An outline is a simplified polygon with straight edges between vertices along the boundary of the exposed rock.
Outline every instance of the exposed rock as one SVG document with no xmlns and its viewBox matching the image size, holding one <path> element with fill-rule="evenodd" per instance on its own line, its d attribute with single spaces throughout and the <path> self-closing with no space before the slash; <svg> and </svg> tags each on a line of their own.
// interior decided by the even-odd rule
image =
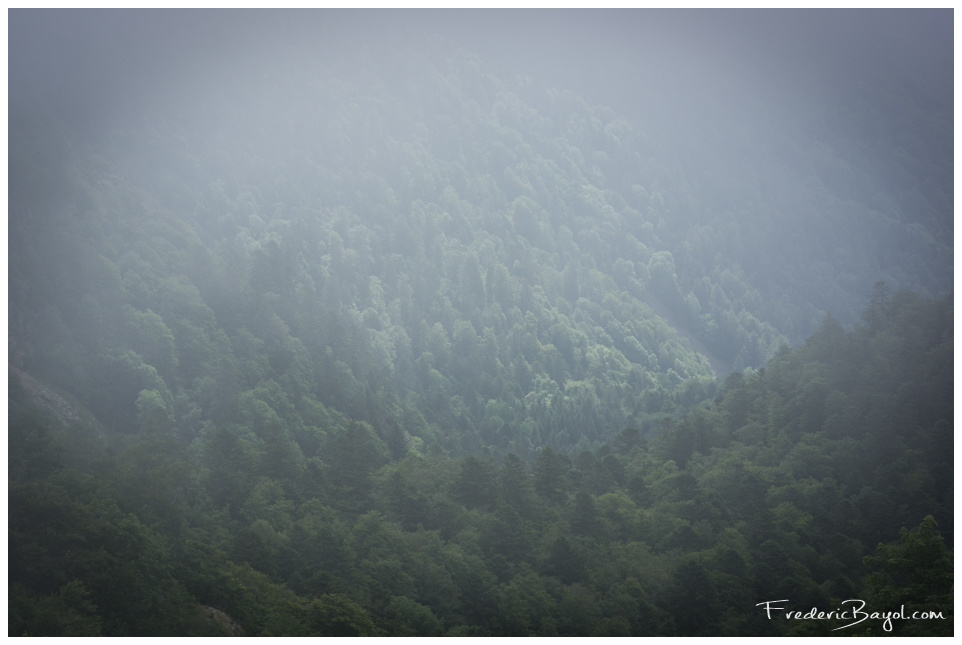
<svg viewBox="0 0 962 645">
<path fill-rule="evenodd" d="M 67 425 L 82 421 L 92 424 L 101 440 L 105 438 L 105 429 L 92 414 L 82 408 L 79 403 L 73 402 L 55 392 L 49 387 L 42 384 L 26 372 L 12 364 L 8 363 L 9 369 L 18 376 L 25 390 L 38 406 L 51 411 Z"/>
<path fill-rule="evenodd" d="M 235 636 L 246 636 L 244 630 L 229 616 L 224 612 L 213 607 L 201 605 L 201 607 L 206 614 L 208 620 L 219 627 L 226 635 Z"/>
</svg>

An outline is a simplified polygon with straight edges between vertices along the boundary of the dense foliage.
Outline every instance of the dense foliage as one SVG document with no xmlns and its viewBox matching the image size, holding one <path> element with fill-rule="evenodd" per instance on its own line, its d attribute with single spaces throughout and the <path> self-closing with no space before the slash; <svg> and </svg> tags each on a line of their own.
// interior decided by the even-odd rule
<svg viewBox="0 0 962 645">
<path fill-rule="evenodd" d="M 827 633 L 834 625 L 768 619 L 756 603 L 788 597 L 801 610 L 863 597 L 871 610 L 892 611 L 899 605 L 944 613 L 943 620 L 894 622 L 896 633 L 952 633 L 952 299 L 929 296 L 951 291 L 950 197 L 936 189 L 904 207 L 920 177 L 901 165 L 894 189 L 838 178 L 847 152 L 782 133 L 777 144 L 796 153 L 798 168 L 765 170 L 759 189 L 740 176 L 723 185 L 691 187 L 671 142 L 574 95 L 502 76 L 469 55 L 319 56 L 293 42 L 284 56 L 249 63 L 244 72 L 137 108 L 138 118 L 98 131 L 30 95 L 11 94 L 9 134 L 9 597 L 11 635 L 666 635 Z M 883 629 L 873 620 L 847 630 L 860 633 Z M 840 310 L 845 324 L 821 312 Z M 874 282 L 869 307 L 856 319 Z"/>
<path fill-rule="evenodd" d="M 835 608 L 848 598 L 864 599 L 870 611 L 919 610 L 942 612 L 943 620 L 893 622 L 895 634 L 952 634 L 952 560 L 939 533 L 952 536 L 952 303 L 899 292 L 872 303 L 865 324 L 848 333 L 831 317 L 799 350 L 782 349 L 763 371 L 729 376 L 719 397 L 672 421 L 650 441 L 630 427 L 603 447 L 570 457 L 546 445 L 530 463 L 516 456 L 425 456 L 413 450 L 388 462 L 390 452 L 366 424 L 330 415 L 318 455 L 306 456 L 262 398 L 245 398 L 249 425 L 223 425 L 186 449 L 152 397 L 141 395 L 140 432 L 102 443 L 88 420 L 65 424 L 53 411 L 38 408 L 17 373 L 11 373 L 10 632 L 18 634 L 218 634 L 211 607 L 226 613 L 246 634 L 401 635 L 663 635 L 824 633 L 844 623 L 768 620 L 755 604 L 786 597 L 798 608 Z M 866 621 L 849 631 L 882 631 L 881 621 Z M 282 400 L 283 392 L 263 386 L 258 396 Z"/>
<path fill-rule="evenodd" d="M 185 442 L 200 436 L 205 424 L 238 423 L 240 396 L 271 380 L 291 399 L 287 409 L 273 408 L 293 434 L 303 434 L 317 403 L 369 424 L 394 450 L 412 437 L 457 452 L 489 448 L 530 458 L 546 443 L 568 452 L 599 447 L 627 424 L 649 432 L 660 419 L 712 394 L 712 376 L 763 365 L 784 342 L 799 342 L 816 328 L 825 310 L 844 313 L 843 324 L 851 324 L 875 280 L 943 293 L 951 291 L 951 217 L 932 204 L 899 221 L 871 201 L 896 196 L 873 184 L 858 192 L 811 188 L 821 175 L 836 175 L 830 149 L 804 154 L 809 139 L 787 142 L 808 160 L 806 172 L 770 171 L 758 180 L 773 189 L 765 199 L 733 181 L 724 195 L 689 185 L 671 141 L 658 140 L 605 109 L 523 79 L 500 80 L 473 57 L 368 59 L 360 76 L 352 65 L 298 50 L 292 51 L 194 92 L 190 103 L 166 97 L 143 111 L 144 124 L 122 124 L 91 140 L 89 128 L 74 131 L 55 113 L 16 95 L 11 106 L 10 248 L 12 353 L 18 364 L 76 394 L 106 425 L 121 431 L 135 427 L 137 395 L 144 388 L 161 394 Z M 907 244 L 925 232 L 925 245 Z"/>
</svg>

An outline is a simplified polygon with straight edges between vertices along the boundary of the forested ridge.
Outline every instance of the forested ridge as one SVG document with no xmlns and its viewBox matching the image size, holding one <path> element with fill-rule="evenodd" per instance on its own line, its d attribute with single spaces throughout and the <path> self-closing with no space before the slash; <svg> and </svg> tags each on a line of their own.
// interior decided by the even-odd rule
<svg viewBox="0 0 962 645">
<path fill-rule="evenodd" d="M 952 557 L 943 540 L 952 536 L 952 303 L 900 292 L 876 301 L 865 313 L 869 322 L 848 333 L 830 317 L 800 349 L 783 348 L 763 371 L 729 376 L 717 398 L 676 419 L 668 416 L 650 441 L 630 427 L 596 450 L 570 456 L 546 446 L 529 462 L 512 453 L 497 461 L 488 451 L 465 457 L 409 451 L 396 459 L 368 425 L 330 412 L 316 456 L 304 458 L 266 403 L 248 397 L 250 425 L 217 426 L 200 444 L 183 445 L 159 397 L 147 390 L 138 399 L 139 433 L 105 447 L 90 422 L 65 423 L 49 408 L 37 407 L 15 373 L 10 377 L 10 633 L 59 635 L 218 634 L 231 628 L 212 619 L 214 607 L 250 635 L 652 635 L 819 634 L 846 623 L 767 620 L 755 603 L 787 597 L 797 608 L 837 608 L 848 598 L 862 598 L 873 611 L 938 611 L 944 620 L 894 622 L 893 631 L 902 634 L 952 634 Z M 858 635 L 883 631 L 879 620 L 848 628 Z M 285 393 L 262 385 L 257 392 L 278 405 Z"/>
<path fill-rule="evenodd" d="M 770 139 L 792 164 L 705 183 L 682 142 L 576 95 L 507 73 L 464 51 L 444 55 L 368 45 L 328 55 L 294 39 L 269 58 L 252 55 L 230 75 L 197 74 L 190 92 L 170 92 L 136 65 L 108 70 L 126 80 L 125 117 L 106 127 L 88 111 L 55 105 L 14 73 L 9 108 L 9 631 L 10 635 L 767 635 L 829 633 L 837 624 L 767 619 L 756 603 L 788 597 L 797 608 L 836 608 L 847 598 L 863 598 L 871 609 L 940 611 L 944 620 L 894 622 L 896 634 L 952 634 L 953 436 L 951 184 L 941 158 L 881 157 L 869 173 L 859 163 L 894 144 L 875 138 L 871 144 L 782 132 Z M 935 117 L 896 142 L 902 152 L 943 126 Z M 831 129 L 850 116 L 826 111 L 817 127 Z M 879 633 L 882 622 L 869 620 L 842 633 Z M 901 116 L 922 112 L 909 101 Z"/>
</svg>

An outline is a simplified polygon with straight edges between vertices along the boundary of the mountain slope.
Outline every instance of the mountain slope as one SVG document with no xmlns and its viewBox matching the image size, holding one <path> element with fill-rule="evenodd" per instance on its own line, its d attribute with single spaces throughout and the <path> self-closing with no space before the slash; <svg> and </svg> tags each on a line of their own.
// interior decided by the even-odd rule
<svg viewBox="0 0 962 645">
<path fill-rule="evenodd" d="M 254 635 L 828 635 L 842 629 L 854 634 L 944 635 L 952 633 L 952 300 L 927 300 L 905 290 L 889 295 L 880 289 L 866 312 L 866 323 L 847 333 L 829 316 L 800 349 L 785 348 L 757 374 L 730 376 L 716 399 L 672 420 L 649 442 L 630 428 L 601 448 L 569 457 L 546 446 L 534 459 L 408 454 L 387 464 L 363 423 L 340 428 L 331 418 L 322 455 L 300 467 L 291 461 L 264 406 L 248 397 L 249 427 L 221 427 L 199 446 L 185 450 L 170 428 L 154 422 L 111 450 L 76 443 L 80 424 L 65 425 L 32 401 L 13 373 L 10 387 L 11 633 L 39 635 L 200 635 L 224 632 L 205 618 L 220 616 L 221 627 Z M 866 617 L 782 620 L 782 611 L 834 610 L 854 597 L 865 601 Z M 772 601 L 770 616 L 757 598 Z"/>
<path fill-rule="evenodd" d="M 139 392 L 156 390 L 187 442 L 208 426 L 238 421 L 238 398 L 265 382 L 278 383 L 290 401 L 276 411 L 290 427 L 309 425 L 298 406 L 320 404 L 367 423 L 398 452 L 413 437 L 457 451 L 492 447 L 525 455 L 548 443 L 567 452 L 596 445 L 630 424 L 652 431 L 660 417 L 711 394 L 711 378 L 720 371 L 762 365 L 783 343 L 802 340 L 830 307 L 852 323 L 872 283 L 893 273 L 876 262 L 896 235 L 904 242 L 893 286 L 925 284 L 934 293 L 952 287 L 939 265 L 951 256 L 939 209 L 914 222 L 896 200 L 857 187 L 877 188 L 857 165 L 840 182 L 838 152 L 791 130 L 772 134 L 770 144 L 801 165 L 760 167 L 769 156 L 751 134 L 725 171 L 707 178 L 686 152 L 695 143 L 724 166 L 726 140 L 692 117 L 692 141 L 671 138 L 681 126 L 647 128 L 576 96 L 499 70 L 437 38 L 418 46 L 340 40 L 319 44 L 293 36 L 271 50 L 261 41 L 231 58 L 205 44 L 194 69 L 160 75 L 145 55 L 98 69 L 117 104 L 113 122 L 82 120 L 24 82 L 11 107 L 11 341 L 23 366 L 44 372 L 119 430 L 134 428 Z M 244 28 L 227 25 L 237 42 L 244 42 Z"/>
<path fill-rule="evenodd" d="M 10 12 L 9 191 L 10 633 L 18 635 L 254 635 L 806 635 L 827 633 L 836 624 L 768 619 L 759 601 L 791 597 L 791 607 L 837 609 L 846 598 L 864 598 L 872 611 L 924 608 L 949 615 L 894 625 L 899 634 L 951 634 L 952 454 L 951 97 L 944 92 L 944 64 L 909 82 L 904 74 L 863 75 L 857 56 L 827 78 L 777 56 L 756 64 L 785 75 L 775 86 L 746 82 L 756 62 L 702 44 L 690 53 L 666 31 L 640 49 L 620 47 L 655 13 L 556 13 L 537 29 L 541 14 L 517 13 L 520 22 L 467 39 L 444 27 L 489 14 L 377 13 L 192 13 L 189 26 L 178 12 Z M 549 62 L 554 47 L 587 54 L 611 39 L 620 58 L 559 59 L 553 87 L 535 73 L 520 77 L 528 56 Z M 610 28 L 584 40 L 551 44 L 570 15 Z M 565 81 L 608 64 L 592 92 Z M 765 20 L 737 11 L 744 35 Z M 873 620 L 848 631 L 869 634 L 888 628 Z"/>
</svg>

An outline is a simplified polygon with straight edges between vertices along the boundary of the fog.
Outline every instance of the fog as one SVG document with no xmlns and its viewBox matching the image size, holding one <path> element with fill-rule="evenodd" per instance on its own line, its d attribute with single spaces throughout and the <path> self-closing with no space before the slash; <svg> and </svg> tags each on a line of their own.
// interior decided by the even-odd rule
<svg viewBox="0 0 962 645">
<path fill-rule="evenodd" d="M 560 90 L 605 110 L 604 120 L 624 120 L 645 143 L 628 153 L 659 167 L 657 182 L 674 197 L 672 218 L 681 229 L 661 240 L 673 254 L 694 252 L 689 226 L 711 224 L 724 211 L 734 226 L 765 233 L 754 239 L 771 253 L 787 238 L 799 239 L 807 273 L 798 273 L 803 293 L 790 292 L 798 302 L 812 301 L 803 320 L 783 319 L 775 324 L 797 342 L 816 326 L 820 311 L 833 310 L 847 323 L 856 321 L 863 297 L 877 278 L 935 295 L 951 289 L 951 252 L 920 250 L 952 233 L 952 28 L 950 11 L 761 10 L 363 11 L 14 11 L 10 15 L 9 93 L 14 126 L 20 111 L 40 107 L 68 125 L 75 140 L 97 146 L 111 140 L 112 152 L 150 176 L 184 176 L 183 158 L 244 145 L 248 154 L 285 165 L 346 143 L 355 151 L 328 161 L 358 171 L 373 153 L 384 163 L 388 142 L 420 138 L 423 126 L 432 130 L 426 153 L 443 157 L 475 136 L 463 128 L 442 135 L 438 124 L 466 118 L 458 101 L 471 100 L 486 111 L 498 92 L 454 78 L 436 84 L 455 61 L 476 57 L 489 77 L 515 84 L 524 108 L 567 128 L 554 98 Z M 765 276 L 769 254 L 731 255 L 731 240 L 716 243 L 762 292 L 772 298 L 786 287 Z M 927 256 L 925 269 L 905 270 L 886 248 Z M 167 129 L 183 138 L 185 150 L 148 153 Z M 854 254 L 867 255 L 872 275 L 839 267 L 838 255 Z M 828 293 L 815 287 L 833 267 L 844 279 Z M 866 216 L 901 224 L 876 226 L 873 233 L 857 232 Z M 634 170 L 620 166 L 627 190 Z M 822 189 L 838 203 L 826 208 Z M 903 231 L 913 220 L 923 227 Z"/>
<path fill-rule="evenodd" d="M 951 634 L 953 511 L 953 11 L 947 10 L 186 11 L 17 9 L 8 15 L 8 390 L 10 635 L 583 636 L 824 635 Z M 911 614 L 895 621 L 775 620 L 774 613 L 840 608 L 847 597 L 864 599 L 867 610 Z"/>
<path fill-rule="evenodd" d="M 426 49 L 439 57 L 459 46 L 497 62 L 506 73 L 532 75 L 549 86 L 573 90 L 629 116 L 655 114 L 664 119 L 693 101 L 700 104 L 695 113 L 710 115 L 718 110 L 741 111 L 748 117 L 773 110 L 798 120 L 808 105 L 844 100 L 846 86 L 889 78 L 899 86 L 907 81 L 923 101 L 944 102 L 951 96 L 953 30 L 950 10 L 623 10 L 491 11 L 477 10 L 339 11 L 99 11 L 13 10 L 9 18 L 10 94 L 38 90 L 53 101 L 67 102 L 91 119 L 108 122 L 139 106 L 129 100 L 156 101 L 172 94 L 190 102 L 204 87 L 261 65 L 292 63 L 291 56 L 315 56 L 319 63 L 356 58 L 355 65 L 363 66 L 363 56 L 390 57 L 400 48 Z"/>
</svg>

